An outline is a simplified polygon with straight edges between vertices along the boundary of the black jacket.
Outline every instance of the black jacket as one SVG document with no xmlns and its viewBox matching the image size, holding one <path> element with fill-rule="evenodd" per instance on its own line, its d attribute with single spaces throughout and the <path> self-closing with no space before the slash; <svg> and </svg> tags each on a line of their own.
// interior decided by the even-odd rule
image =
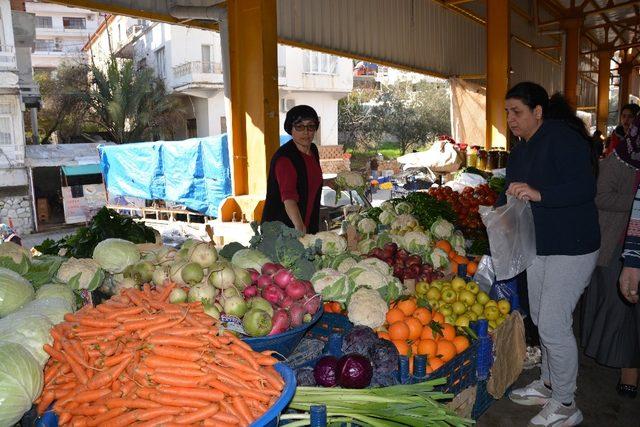
<svg viewBox="0 0 640 427">
<path fill-rule="evenodd" d="M 276 177 L 275 166 L 280 157 L 286 157 L 292 162 L 297 174 L 297 191 L 299 198 L 298 205 L 303 222 L 306 217 L 306 211 L 309 206 L 312 210 L 310 223 L 307 229 L 307 233 L 314 234 L 319 231 L 319 216 L 321 191 L 318 191 L 315 200 L 308 203 L 309 192 L 307 172 L 304 159 L 292 140 L 278 149 L 271 160 L 268 178 L 266 199 L 262 217 L 262 222 L 275 221 L 280 221 L 292 228 L 293 224 L 288 216 L 281 198 L 279 185 Z M 311 153 L 315 159 L 319 162 L 319 155 L 318 150 L 315 144 L 311 144 Z"/>
<path fill-rule="evenodd" d="M 546 120 L 528 142 L 521 142 L 511 151 L 506 173 L 506 189 L 511 182 L 525 182 L 541 193 L 541 202 L 531 202 L 536 234 L 537 254 L 541 256 L 554 255 L 581 255 L 593 252 L 600 248 L 600 231 L 597 208 L 595 204 L 596 182 L 590 159 L 590 143 L 564 122 L 556 120 Z M 504 193 L 499 198 L 497 205 L 506 204 L 506 197 Z"/>
</svg>

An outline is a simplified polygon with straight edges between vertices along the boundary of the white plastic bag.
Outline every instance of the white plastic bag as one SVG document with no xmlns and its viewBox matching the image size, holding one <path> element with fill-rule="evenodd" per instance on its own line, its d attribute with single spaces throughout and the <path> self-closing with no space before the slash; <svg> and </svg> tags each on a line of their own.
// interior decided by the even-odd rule
<svg viewBox="0 0 640 427">
<path fill-rule="evenodd" d="M 485 207 L 480 207 L 480 213 L 482 220 L 486 227 L 490 245 L 492 259 L 497 280 L 506 280 L 514 277 L 526 269 L 533 263 L 536 253 L 535 229 L 531 209 L 529 202 L 521 200 L 511 196 L 507 196 L 507 203 L 499 208 Z"/>
</svg>

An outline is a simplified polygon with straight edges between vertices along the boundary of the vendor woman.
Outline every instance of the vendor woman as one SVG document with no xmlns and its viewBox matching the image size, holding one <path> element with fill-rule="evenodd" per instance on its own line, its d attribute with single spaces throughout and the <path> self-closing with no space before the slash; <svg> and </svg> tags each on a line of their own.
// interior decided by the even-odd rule
<svg viewBox="0 0 640 427">
<path fill-rule="evenodd" d="M 291 140 L 278 149 L 271 160 L 267 186 L 267 192 L 265 205 L 262 217 L 262 222 L 273 221 L 280 221 L 301 232 L 313 234 L 318 232 L 319 222 L 320 199 L 323 180 L 318 150 L 313 141 L 319 125 L 319 119 L 316 112 L 312 107 L 305 105 L 299 105 L 288 111 L 284 125 L 285 131 L 292 136 Z"/>
</svg>

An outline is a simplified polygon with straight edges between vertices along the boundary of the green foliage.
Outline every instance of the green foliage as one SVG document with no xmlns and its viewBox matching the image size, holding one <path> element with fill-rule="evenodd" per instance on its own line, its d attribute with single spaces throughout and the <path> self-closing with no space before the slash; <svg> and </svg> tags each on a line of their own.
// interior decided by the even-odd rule
<svg viewBox="0 0 640 427">
<path fill-rule="evenodd" d="M 365 104 L 376 98 L 378 92 L 371 90 L 354 90 L 347 96 L 339 100 L 338 107 L 338 129 L 341 139 L 346 150 L 359 149 L 374 148 L 380 137 L 380 128 L 375 122 L 376 117 L 370 113 L 370 107 Z"/>
<path fill-rule="evenodd" d="M 62 252 L 66 257 L 85 258 L 91 258 L 95 247 L 104 240 L 110 238 L 119 238 L 135 243 L 155 242 L 155 234 L 153 229 L 141 223 L 135 222 L 132 218 L 121 215 L 114 211 L 104 207 L 95 215 L 88 226 L 79 228 L 74 234 L 55 241 L 48 239 L 35 248 L 44 255 L 57 255 Z"/>
<path fill-rule="evenodd" d="M 88 102 L 95 114 L 94 121 L 109 133 L 113 141 L 117 143 L 137 142 L 156 138 L 162 135 L 173 136 L 173 126 L 183 116 L 178 101 L 168 95 L 163 81 L 155 76 L 152 70 L 146 67 L 135 69 L 133 61 L 129 60 L 119 60 L 112 56 L 103 70 L 95 65 L 91 65 L 92 85 L 88 98 Z"/>
</svg>

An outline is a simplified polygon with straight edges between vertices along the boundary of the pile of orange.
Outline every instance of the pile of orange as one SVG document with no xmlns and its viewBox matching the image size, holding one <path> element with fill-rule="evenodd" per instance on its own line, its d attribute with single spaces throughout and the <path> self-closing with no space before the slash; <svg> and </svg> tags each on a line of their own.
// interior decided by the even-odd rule
<svg viewBox="0 0 640 427">
<path fill-rule="evenodd" d="M 467 266 L 467 275 L 473 276 L 477 270 L 478 266 L 477 262 L 469 260 L 467 257 L 460 255 L 454 250 L 449 242 L 445 240 L 440 240 L 436 242 L 435 247 L 441 249 L 448 254 L 448 258 L 450 262 L 450 271 L 455 274 L 459 273 L 458 272 L 458 265 L 463 264 Z"/>
<path fill-rule="evenodd" d="M 379 337 L 393 342 L 401 355 L 409 356 L 410 362 L 410 371 L 413 367 L 413 355 L 423 355 L 427 357 L 427 374 L 435 371 L 452 359 L 458 354 L 466 350 L 470 344 L 469 339 L 463 335 L 458 335 L 454 326 L 445 322 L 442 314 L 436 311 L 431 311 L 424 307 L 418 307 L 415 297 L 398 301 L 392 305 L 386 315 L 386 330 L 378 333 Z"/>
</svg>

